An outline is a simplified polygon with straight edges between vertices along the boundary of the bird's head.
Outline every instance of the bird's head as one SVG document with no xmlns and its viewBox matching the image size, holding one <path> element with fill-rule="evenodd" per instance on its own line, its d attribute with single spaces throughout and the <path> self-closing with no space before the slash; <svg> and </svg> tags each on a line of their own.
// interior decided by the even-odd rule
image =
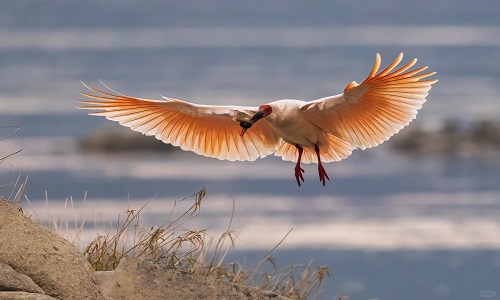
<svg viewBox="0 0 500 300">
<path fill-rule="evenodd" d="M 266 117 L 272 113 L 273 111 L 272 107 L 268 104 L 264 104 L 259 107 L 259 109 L 255 115 L 248 121 L 241 121 L 239 125 L 243 128 L 241 133 L 241 137 L 243 137 L 247 129 L 248 129 L 256 122 L 261 119 Z"/>
</svg>

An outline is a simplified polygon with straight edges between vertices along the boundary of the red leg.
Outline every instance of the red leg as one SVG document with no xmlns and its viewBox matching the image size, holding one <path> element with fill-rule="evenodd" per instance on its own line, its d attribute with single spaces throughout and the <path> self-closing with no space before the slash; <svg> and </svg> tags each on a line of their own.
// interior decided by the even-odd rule
<svg viewBox="0 0 500 300">
<path fill-rule="evenodd" d="M 299 188 L 301 185 L 300 178 L 304 183 L 304 178 L 302 173 L 306 172 L 301 168 L 300 164 L 303 151 L 303 149 L 301 146 L 297 145 L 295 145 L 299 153 L 298 159 L 294 171 L 295 169 L 295 175 Z"/>
<path fill-rule="evenodd" d="M 318 159 L 318 169 L 320 181 L 322 182 L 323 186 L 325 186 L 325 176 L 326 178 L 326 179 L 330 180 L 321 162 L 319 146 L 315 145 L 315 151 L 317 155 Z"/>
</svg>

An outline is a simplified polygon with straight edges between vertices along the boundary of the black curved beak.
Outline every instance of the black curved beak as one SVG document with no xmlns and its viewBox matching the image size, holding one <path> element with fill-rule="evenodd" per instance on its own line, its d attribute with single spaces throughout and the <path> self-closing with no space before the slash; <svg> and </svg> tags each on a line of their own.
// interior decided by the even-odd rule
<svg viewBox="0 0 500 300">
<path fill-rule="evenodd" d="M 246 131 L 256 122 L 264 117 L 264 112 L 259 110 L 250 120 L 249 122 L 247 121 L 242 121 L 240 122 L 240 126 L 243 128 L 241 133 L 240 136 L 243 137 Z"/>
<path fill-rule="evenodd" d="M 259 110 L 250 120 L 250 121 L 252 124 L 264 117 L 264 112 Z"/>
</svg>

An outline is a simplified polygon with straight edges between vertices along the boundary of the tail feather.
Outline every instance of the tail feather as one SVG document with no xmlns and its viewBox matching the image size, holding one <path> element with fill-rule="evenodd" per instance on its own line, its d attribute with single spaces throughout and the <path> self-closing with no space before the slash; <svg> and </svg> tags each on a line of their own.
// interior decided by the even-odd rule
<svg viewBox="0 0 500 300">
<path fill-rule="evenodd" d="M 321 161 L 325 163 L 339 161 L 349 156 L 356 147 L 342 139 L 332 134 L 327 134 L 328 142 L 323 145 L 319 145 L 321 158 Z M 281 157 L 285 161 L 297 162 L 298 156 L 298 151 L 295 146 L 286 142 L 283 142 L 275 153 L 275 156 Z M 314 149 L 304 148 L 301 160 L 302 163 L 309 164 L 318 162 L 316 153 L 315 153 Z"/>
</svg>

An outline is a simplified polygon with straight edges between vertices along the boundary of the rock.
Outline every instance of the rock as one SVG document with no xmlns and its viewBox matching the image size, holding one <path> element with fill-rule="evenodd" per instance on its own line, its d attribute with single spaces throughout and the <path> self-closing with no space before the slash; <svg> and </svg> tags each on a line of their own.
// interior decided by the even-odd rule
<svg viewBox="0 0 500 300">
<path fill-rule="evenodd" d="M 58 300 L 58 299 L 47 295 L 25 292 L 16 291 L 14 292 L 9 292 L 3 291 L 5 292 L 0 292 L 0 300 Z"/>
<path fill-rule="evenodd" d="M 194 299 L 211 299 L 215 300 L 230 299 L 240 300 L 257 299 L 263 299 L 283 300 L 287 299 L 275 293 L 264 291 L 256 288 L 239 285 L 203 276 L 198 276 L 190 273 L 164 268 L 160 264 L 150 261 L 137 258 L 124 258 L 114 271 L 101 272 L 97 272 L 100 281 L 103 294 L 111 299 L 142 299 L 146 300 L 161 299 L 179 300 Z"/>
<path fill-rule="evenodd" d="M 17 272 L 27 275 L 48 295 L 61 299 L 103 299 L 98 284 L 96 276 L 90 265 L 76 248 L 63 238 L 34 222 L 22 214 L 16 207 L 0 198 L 0 261 L 10 266 Z"/>
<path fill-rule="evenodd" d="M 0 262 L 0 291 L 22 291 L 31 293 L 35 293 L 44 294 L 44 291 L 28 276 L 17 272 L 8 265 Z"/>
</svg>

